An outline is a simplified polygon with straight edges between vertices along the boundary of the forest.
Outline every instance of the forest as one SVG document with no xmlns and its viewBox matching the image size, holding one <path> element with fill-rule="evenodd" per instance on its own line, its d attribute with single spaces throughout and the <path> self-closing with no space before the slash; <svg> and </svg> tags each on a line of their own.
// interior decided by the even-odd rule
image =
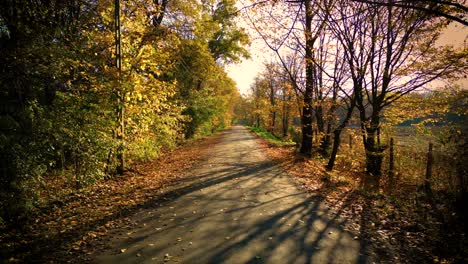
<svg viewBox="0 0 468 264">
<path fill-rule="evenodd" d="M 27 211 L 38 202 L 37 189 L 49 175 L 61 175 L 67 183 L 78 188 L 118 174 L 133 163 L 154 159 L 164 150 L 172 149 L 185 140 L 210 134 L 231 124 L 233 106 L 239 97 L 234 81 L 227 76 L 222 66 L 249 56 L 244 46 L 250 42 L 245 32 L 233 23 L 234 1 L 225 1 L 203 5 L 195 1 L 133 1 L 120 3 L 120 32 L 116 31 L 114 1 L 8 1 L 0 13 L 1 77 L 1 163 L 1 218 L 7 221 Z"/>
<path fill-rule="evenodd" d="M 436 263 L 460 263 L 467 260 L 468 252 L 466 246 L 468 187 L 467 98 L 466 82 L 468 47 L 456 45 L 442 45 L 438 42 L 450 26 L 466 28 L 468 8 L 465 1 L 321 0 L 243 0 L 141 0 L 133 1 L 103 0 L 27 1 L 2 0 L 0 12 L 0 171 L 0 227 L 1 259 L 20 262 L 37 253 L 28 248 L 47 238 L 48 228 L 29 234 L 33 224 L 51 218 L 58 227 L 67 206 L 77 200 L 91 201 L 99 191 L 120 192 L 119 181 L 127 181 L 120 205 L 142 203 L 148 196 L 140 191 L 168 185 L 172 176 L 201 163 L 220 134 L 235 125 L 245 126 L 265 140 L 268 156 L 280 164 L 292 163 L 291 168 L 285 166 L 284 170 L 293 175 L 310 191 L 318 181 L 339 193 L 342 184 L 356 192 L 354 207 L 366 200 L 379 205 L 379 214 L 389 215 L 390 209 L 402 214 L 393 223 L 400 226 L 406 221 L 420 233 L 435 232 L 433 249 L 448 241 L 454 241 L 439 251 Z M 235 80 L 228 75 L 227 66 L 251 59 L 255 52 L 272 54 L 270 60 L 265 62 L 246 93 L 241 94 Z M 145 169 L 153 171 L 161 177 L 154 186 L 135 176 Z M 67 225 L 79 228 L 75 218 L 85 217 L 71 210 Z M 252 40 L 262 43 L 264 50 L 250 50 Z M 424 227 L 414 224 L 424 218 Z M 76 243 L 68 248 L 80 248 Z"/>
</svg>

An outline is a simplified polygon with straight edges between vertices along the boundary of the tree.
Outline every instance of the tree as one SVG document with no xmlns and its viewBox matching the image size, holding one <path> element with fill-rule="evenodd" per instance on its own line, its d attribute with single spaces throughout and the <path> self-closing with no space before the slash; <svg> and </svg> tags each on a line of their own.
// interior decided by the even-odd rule
<svg viewBox="0 0 468 264">
<path fill-rule="evenodd" d="M 203 135 L 225 126 L 230 122 L 227 117 L 232 114 L 225 111 L 231 102 L 228 98 L 236 96 L 237 92 L 234 87 L 234 83 L 224 72 L 223 64 L 236 61 L 247 54 L 243 46 L 248 43 L 247 35 L 231 21 L 236 17 L 231 12 L 234 2 L 230 1 L 207 1 L 205 5 L 195 4 L 198 8 L 190 15 L 190 19 L 184 19 L 194 23 L 184 26 L 185 31 L 181 35 L 182 48 L 176 61 L 176 68 L 172 75 L 178 81 L 179 98 L 187 107 L 183 113 L 187 115 L 185 136 L 189 138 L 195 135 Z M 231 40 L 232 34 L 242 37 Z"/>
<path fill-rule="evenodd" d="M 260 18 L 251 16 L 247 12 L 247 17 L 256 31 L 261 37 L 269 48 L 275 53 L 283 66 L 289 73 L 290 78 L 292 82 L 296 82 L 294 87 L 301 90 L 302 98 L 301 122 L 302 130 L 302 138 L 300 152 L 308 157 L 312 156 L 314 128 L 313 130 L 314 116 L 319 118 L 318 123 L 318 128 L 323 132 L 324 127 L 322 106 L 316 102 L 324 99 L 320 97 L 321 86 L 319 87 L 320 70 L 317 64 L 318 57 L 316 53 L 317 48 L 320 44 L 318 40 L 327 24 L 327 14 L 331 5 L 332 1 L 320 1 L 312 3 L 310 0 L 294 1 L 275 2 L 265 8 L 261 11 L 256 12 L 261 14 Z M 288 68 L 284 53 L 286 48 L 292 50 L 294 54 L 302 56 L 301 62 L 304 66 L 304 82 L 302 88 L 293 72 Z M 261 7 L 261 4 L 255 5 L 252 6 Z M 297 26 L 299 24 L 303 27 L 299 29 Z M 267 26 L 269 31 L 265 30 Z"/>
<path fill-rule="evenodd" d="M 137 161 L 148 160 L 158 156 L 162 149 L 171 149 L 181 142 L 189 129 L 190 120 L 198 120 L 194 135 L 210 133 L 229 124 L 233 114 L 233 99 L 238 95 L 233 82 L 227 75 L 221 65 L 224 59 L 235 60 L 235 56 L 242 57 L 242 41 L 233 42 L 235 49 L 226 44 L 227 52 L 217 64 L 208 46 L 208 42 L 220 28 L 216 23 L 221 21 L 229 26 L 227 31 L 237 29 L 229 20 L 232 15 L 216 22 L 198 1 L 172 1 L 162 0 L 124 1 L 109 0 L 97 1 L 55 1 L 39 2 L 6 0 L 1 3 L 9 8 L 0 8 L 0 63 L 6 67 L 0 67 L 0 182 L 0 218 L 11 220 L 42 202 L 35 197 L 42 188 L 41 181 L 51 174 L 60 175 L 68 186 L 79 188 L 120 171 Z M 190 62 L 190 69 L 183 69 L 185 62 Z"/>
<path fill-rule="evenodd" d="M 254 120 L 253 125 L 259 128 L 262 127 L 268 127 L 267 122 L 269 109 L 268 104 L 269 102 L 267 94 L 268 92 L 268 82 L 260 76 L 256 76 L 254 83 L 251 86 L 252 98 L 253 110 L 252 108 L 253 120 Z"/>
<path fill-rule="evenodd" d="M 107 90 L 102 90 L 96 85 L 96 80 L 108 80 L 106 73 L 100 70 L 106 56 L 98 58 L 95 54 L 101 51 L 94 42 L 88 41 L 89 34 L 96 26 L 96 10 L 98 5 L 94 2 L 76 1 L 50 1 L 46 3 L 38 3 L 27 1 L 4 1 L 2 5 L 9 6 L 0 10 L 0 61 L 4 66 L 0 71 L 0 88 L 2 109 L 0 113 L 1 126 L 0 145 L 2 161 L 0 217 L 6 220 L 11 220 L 29 210 L 37 204 L 36 196 L 37 192 L 36 185 L 40 183 L 44 174 L 53 170 L 72 170 L 70 183 L 76 186 L 82 186 L 103 176 L 105 157 L 113 141 L 106 134 L 112 127 L 107 111 L 111 107 L 104 98 L 110 94 Z M 96 105 L 100 105 L 102 112 L 98 113 Z"/>
<path fill-rule="evenodd" d="M 218 1 L 214 1 L 211 5 L 211 10 L 212 10 L 210 22 L 216 28 L 211 38 L 208 43 L 209 48 L 215 61 L 219 61 L 223 63 L 239 62 L 241 58 L 249 58 L 250 56 L 248 52 L 244 47 L 250 43 L 249 37 L 242 28 L 237 27 L 234 20 L 238 14 L 236 11 L 235 2 L 234 0 L 222 0 Z"/>
<path fill-rule="evenodd" d="M 116 90 L 117 96 L 117 119 L 118 127 L 116 130 L 117 138 L 120 142 L 117 152 L 117 157 L 118 161 L 117 172 L 120 176 L 123 174 L 125 165 L 124 152 L 125 123 L 124 119 L 125 107 L 125 92 L 122 88 L 121 84 L 122 64 L 121 32 L 120 5 L 120 0 L 114 0 L 114 14 L 115 46 L 115 54 L 117 73 L 117 85 Z"/>
<path fill-rule="evenodd" d="M 377 176 L 381 174 L 382 153 L 386 147 L 378 141 L 381 119 L 381 115 L 384 108 L 405 95 L 423 86 L 439 77 L 453 73 L 464 60 L 464 51 L 458 53 L 451 50 L 438 50 L 432 46 L 434 41 L 445 24 L 440 21 L 429 16 L 425 13 L 414 9 L 400 9 L 390 6 L 377 6 L 360 3 L 349 3 L 344 1 L 340 3 L 339 16 L 333 18 L 333 27 L 340 42 L 343 46 L 345 51 L 345 57 L 351 71 L 356 99 L 356 106 L 359 112 L 363 141 L 366 151 L 366 167 L 369 174 Z"/>
</svg>

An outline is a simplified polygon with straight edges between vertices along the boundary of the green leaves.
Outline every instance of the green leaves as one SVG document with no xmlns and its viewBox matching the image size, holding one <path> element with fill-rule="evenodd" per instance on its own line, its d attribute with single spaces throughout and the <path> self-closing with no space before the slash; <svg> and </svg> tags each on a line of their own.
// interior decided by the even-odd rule
<svg viewBox="0 0 468 264">
<path fill-rule="evenodd" d="M 0 132 L 1 170 L 7 176 L 0 178 L 0 217 L 12 219 L 14 214 L 21 214 L 38 201 L 35 195 L 41 192 L 40 180 L 57 174 L 74 188 L 81 188 L 112 174 L 116 166 L 116 156 L 122 148 L 129 163 L 152 159 L 158 156 L 162 150 L 175 148 L 186 137 L 208 134 L 230 123 L 233 97 L 237 95 L 235 85 L 210 52 L 209 41 L 219 31 L 225 44 L 218 45 L 224 56 L 223 60 L 233 60 L 246 53 L 241 46 L 247 42 L 246 36 L 236 28 L 229 13 L 234 6 L 234 1 L 223 1 L 216 13 L 211 13 L 196 1 L 172 1 L 163 9 L 152 1 L 121 1 L 122 47 L 122 71 L 120 75 L 115 67 L 114 10 L 113 0 L 104 0 L 90 3 L 81 1 L 53 1 L 45 5 L 39 5 L 25 1 L 8 1 L 12 8 L 0 10 L 0 64 L 7 65 L 0 73 Z M 120 145 L 117 115 L 122 109 L 125 128 L 125 146 Z M 163 10 L 162 21 L 157 27 L 147 16 L 155 10 Z"/>
<path fill-rule="evenodd" d="M 248 52 L 244 47 L 250 44 L 250 41 L 248 36 L 244 29 L 238 28 L 235 22 L 237 11 L 235 5 L 235 1 L 229 0 L 223 0 L 218 2 L 211 16 L 209 23 L 213 24 L 214 31 L 208 42 L 208 45 L 211 53 L 216 61 L 220 61 L 224 63 L 239 62 L 243 58 L 249 58 L 250 56 Z"/>
</svg>

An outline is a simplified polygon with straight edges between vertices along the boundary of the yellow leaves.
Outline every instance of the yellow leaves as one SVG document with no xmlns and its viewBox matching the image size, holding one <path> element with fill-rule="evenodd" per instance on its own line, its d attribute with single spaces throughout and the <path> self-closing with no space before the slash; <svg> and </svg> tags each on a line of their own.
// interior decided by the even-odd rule
<svg viewBox="0 0 468 264">
<path fill-rule="evenodd" d="M 452 102 L 453 98 L 450 94 L 445 91 L 435 91 L 433 92 L 429 92 L 422 94 L 411 94 L 404 96 L 387 108 L 385 109 L 384 116 L 388 125 L 396 125 L 406 121 L 420 119 L 419 122 L 424 124 L 437 122 L 449 111 L 453 104 Z"/>
</svg>

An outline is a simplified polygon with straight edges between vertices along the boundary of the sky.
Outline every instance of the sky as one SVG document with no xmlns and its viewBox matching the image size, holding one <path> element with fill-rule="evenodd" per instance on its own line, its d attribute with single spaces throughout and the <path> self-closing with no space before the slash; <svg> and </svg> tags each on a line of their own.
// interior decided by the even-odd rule
<svg viewBox="0 0 468 264">
<path fill-rule="evenodd" d="M 249 94 L 251 84 L 254 82 L 254 79 L 258 73 L 262 71 L 263 63 L 271 60 L 273 55 L 265 51 L 266 45 L 260 40 L 256 40 L 252 42 L 249 50 L 251 54 L 251 59 L 244 59 L 241 63 L 228 65 L 227 69 L 228 75 L 236 81 L 237 87 L 241 94 Z"/>
<path fill-rule="evenodd" d="M 274 54 L 267 52 L 267 46 L 259 39 L 255 39 L 252 43 L 249 49 L 252 58 L 247 60 L 245 58 L 241 63 L 229 65 L 227 67 L 228 75 L 237 82 L 237 87 L 241 94 L 249 94 L 251 84 L 252 84 L 256 75 L 262 71 L 263 62 L 274 60 Z M 462 25 L 458 23 L 451 23 L 447 29 L 437 42 L 438 45 L 453 45 L 457 47 L 461 47 L 468 44 L 468 27 Z M 459 82 L 466 90 L 468 87 L 468 79 L 466 78 Z M 251 36 L 252 40 L 257 36 Z"/>
</svg>

